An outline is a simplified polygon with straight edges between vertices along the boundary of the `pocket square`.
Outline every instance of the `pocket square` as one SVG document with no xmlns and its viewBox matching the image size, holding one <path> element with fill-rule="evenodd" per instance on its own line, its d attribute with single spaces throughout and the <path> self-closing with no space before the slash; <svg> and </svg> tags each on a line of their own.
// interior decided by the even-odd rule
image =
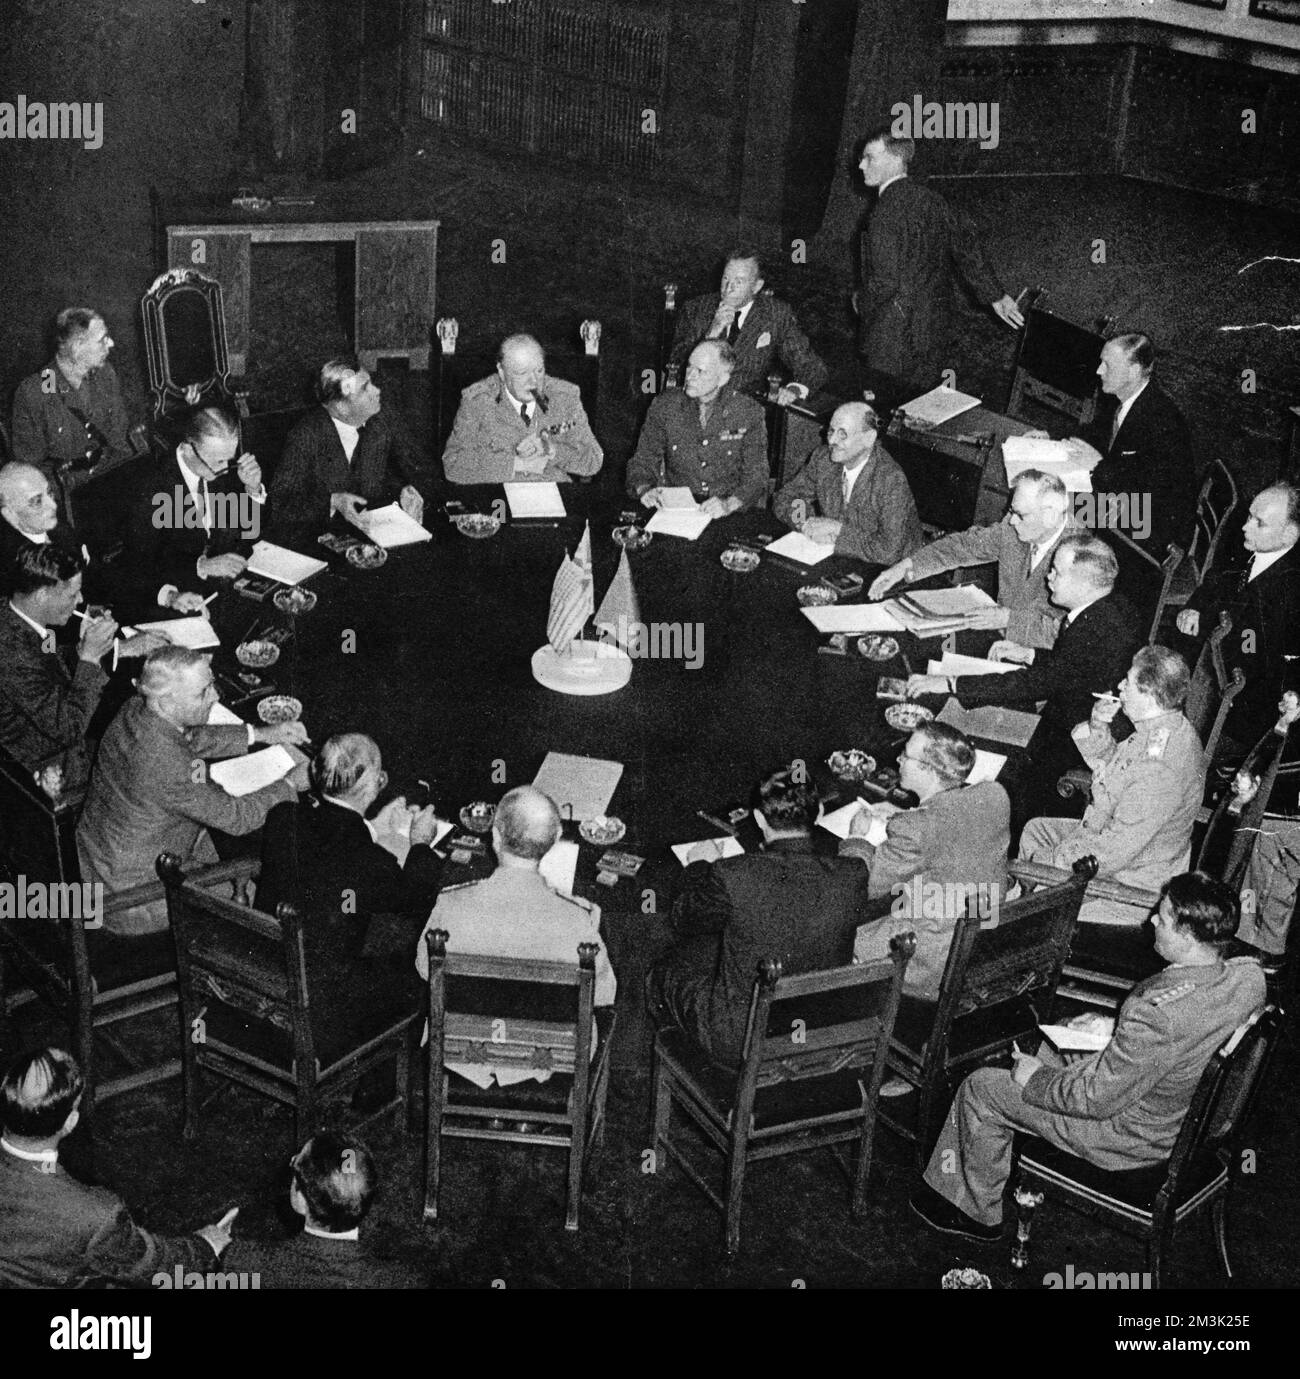
<svg viewBox="0 0 1300 1379">
<path fill-rule="evenodd" d="M 770 332 L 764 331 L 760 336 L 756 342 L 755 348 L 762 349 L 771 345 L 772 339 Z"/>
</svg>

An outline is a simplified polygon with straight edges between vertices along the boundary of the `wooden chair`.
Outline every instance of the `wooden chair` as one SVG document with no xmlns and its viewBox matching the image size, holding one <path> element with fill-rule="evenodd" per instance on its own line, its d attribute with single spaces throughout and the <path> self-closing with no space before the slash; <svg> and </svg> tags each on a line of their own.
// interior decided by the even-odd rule
<svg viewBox="0 0 1300 1379">
<path fill-rule="evenodd" d="M 1161 1288 L 1164 1260 L 1184 1219 L 1209 1207 L 1217 1246 L 1228 1279 L 1232 1277 L 1226 1234 L 1227 1197 L 1240 1170 L 1242 1135 L 1268 1069 L 1282 1017 L 1272 1004 L 1243 1024 L 1213 1057 L 1201 1077 L 1170 1157 L 1148 1167 L 1119 1171 L 1101 1169 L 1036 1137 L 1017 1136 L 1018 1164 L 1014 1193 L 1019 1223 L 1011 1261 L 1018 1270 L 1027 1267 L 1033 1215 L 1046 1194 L 1145 1242 L 1146 1266 L 1155 1288 Z"/>
<path fill-rule="evenodd" d="M 190 268 L 172 268 L 158 276 L 140 300 L 152 407 L 155 423 L 187 410 L 186 389 L 199 388 L 198 406 L 219 406 L 233 411 L 241 418 L 248 416 L 246 381 L 230 375 L 222 289 L 218 281 Z"/>
<path fill-rule="evenodd" d="M 1205 476 L 1198 495 L 1193 531 L 1185 558 L 1166 564 L 1163 582 L 1154 615 L 1149 640 L 1156 643 L 1166 610 L 1184 607 L 1213 567 L 1225 529 L 1239 502 L 1239 492 L 1231 472 L 1222 461 L 1216 459 Z"/>
<path fill-rule="evenodd" d="M 613 1007 L 594 1007 L 596 944 L 579 944 L 576 964 L 446 953 L 447 931 L 436 928 L 425 935 L 428 964 L 428 1049 L 423 1220 L 438 1220 L 443 1137 L 522 1144 L 567 1150 L 566 1230 L 578 1230 L 584 1171 L 603 1142 L 614 1017 Z M 532 1079 L 484 1088 L 446 1069 L 459 1062 L 506 1071 L 539 1070 L 551 1073 L 544 1082 Z"/>
<path fill-rule="evenodd" d="M 878 1097 L 885 1070 L 885 1056 L 899 1007 L 903 974 L 916 946 L 911 934 L 894 938 L 891 958 L 861 965 L 783 977 L 779 961 L 763 961 L 754 987 L 740 1069 L 733 1074 L 718 1068 L 680 1028 L 661 1030 L 655 1040 L 652 1116 L 654 1150 L 658 1164 L 672 1158 L 723 1215 L 725 1248 L 729 1256 L 739 1250 L 743 1188 L 749 1163 L 828 1146 L 844 1170 L 849 1166 L 833 1146 L 857 1143 L 858 1155 L 852 1181 L 851 1212 L 856 1219 L 863 1209 L 871 1163 Z M 719 1153 L 725 1166 L 725 1192 L 715 1192 L 685 1140 L 674 1133 L 671 1122 L 674 1104 Z"/>
<path fill-rule="evenodd" d="M 676 327 L 678 284 L 674 282 L 664 283 L 664 303 L 660 317 L 658 344 L 660 383 L 660 390 L 680 385 L 678 367 L 672 364 L 670 359 Z"/>
<path fill-rule="evenodd" d="M 396 1063 L 396 1094 L 359 1121 L 362 1125 L 392 1111 L 400 1127 L 407 1101 L 410 1032 L 420 1016 L 412 988 L 367 984 L 352 968 L 332 970 L 323 963 L 309 974 L 301 919 L 294 906 L 282 902 L 275 918 L 208 893 L 186 878 L 176 856 L 163 853 L 156 866 L 165 888 L 177 964 L 184 1089 L 184 1139 L 191 1140 L 197 1135 L 200 1109 L 200 1071 L 210 1072 L 294 1109 L 293 1145 L 317 1128 L 326 1098 L 391 1059 Z"/>
<path fill-rule="evenodd" d="M 957 1082 L 973 1068 L 1006 1058 L 1014 1041 L 1032 1035 L 1050 1011 L 1086 887 L 1096 872 L 1096 860 L 1090 857 L 1076 862 L 1072 874 L 1057 884 L 999 905 L 1000 912 L 982 918 L 972 901 L 957 922 L 936 1002 L 905 994 L 889 1050 L 889 1070 L 920 1092 L 910 1124 L 892 1110 L 898 1099 L 889 1099 L 879 1117 L 888 1127 L 914 1143 L 919 1164 L 924 1165 Z M 1010 875 L 1022 880 L 1022 863 L 1009 862 Z"/>
<path fill-rule="evenodd" d="M 1103 336 L 1036 306 L 1026 310 L 1026 326 L 1020 335 L 1006 415 L 1041 426 L 1041 408 L 1078 427 L 1090 423 L 1095 415 L 1097 394 L 1097 369 L 1105 342 Z"/>
</svg>

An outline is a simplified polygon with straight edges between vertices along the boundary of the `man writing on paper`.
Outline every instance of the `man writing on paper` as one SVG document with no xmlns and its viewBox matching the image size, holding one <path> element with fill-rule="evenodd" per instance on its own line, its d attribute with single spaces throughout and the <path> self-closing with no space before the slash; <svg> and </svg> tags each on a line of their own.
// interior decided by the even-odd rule
<svg viewBox="0 0 1300 1379">
<path fill-rule="evenodd" d="M 322 533 L 336 513 L 352 524 L 367 506 L 380 507 L 395 501 L 417 522 L 423 519 L 423 500 L 415 484 L 419 476 L 418 456 L 404 423 L 394 411 L 381 411 L 381 394 L 370 375 L 353 356 L 332 359 L 322 366 L 315 390 L 320 404 L 292 428 L 269 486 L 273 514 L 272 539 L 298 546 Z"/>
<path fill-rule="evenodd" d="M 217 697 L 209 656 L 170 645 L 149 655 L 137 683 L 138 694 L 117 713 L 101 741 L 76 837 L 83 882 L 102 883 L 109 894 L 157 879 L 154 862 L 161 852 L 172 852 L 184 862 L 212 863 L 219 859 L 207 830 L 212 827 L 239 836 L 258 829 L 273 805 L 292 798 L 309 784 L 305 760 L 300 759 L 290 774 L 248 794 L 233 797 L 210 779 L 205 760 L 241 755 L 257 744 L 299 745 L 308 740 L 301 722 L 254 727 L 250 725 L 208 726 L 208 717 Z M 127 935 L 155 932 L 168 926 L 165 900 L 115 914 L 105 922 L 109 932 Z"/>
<path fill-rule="evenodd" d="M 724 267 L 720 292 L 686 301 L 676 323 L 670 359 L 673 366 L 683 366 L 694 346 L 705 339 L 726 339 L 737 356 L 731 385 L 741 392 L 767 391 L 767 378 L 774 358 L 779 360 L 792 377 L 779 391 L 777 400 L 782 406 L 801 401 L 824 384 L 828 372 L 824 363 L 811 348 L 790 306 L 768 293 L 763 295 L 764 278 L 759 256 L 750 249 L 736 249 L 729 254 Z"/>
<path fill-rule="evenodd" d="M 1066 610 L 1055 645 L 1045 652 L 1004 640 L 994 643 L 989 656 L 994 660 L 1018 662 L 1028 668 L 1011 672 L 956 676 L 914 675 L 908 679 L 908 696 L 953 693 L 965 709 L 996 704 L 1034 713 L 1039 702 L 1046 701 L 1031 748 L 1036 769 L 1052 779 L 1078 762 L 1070 731 L 1092 713 L 1094 691 L 1107 692 L 1124 674 L 1143 636 L 1133 609 L 1114 591 L 1119 569 L 1114 551 L 1104 540 L 1085 532 L 1066 534 L 1055 547 L 1047 580 L 1050 598 L 1056 607 Z"/>
<path fill-rule="evenodd" d="M 534 337 L 522 334 L 508 337 L 499 346 L 496 372 L 464 389 L 455 422 L 442 457 L 447 481 L 458 485 L 515 482 L 568 482 L 572 476 L 590 477 L 599 471 L 604 455 L 593 434 L 576 384 L 546 376 L 544 351 Z"/>
<path fill-rule="evenodd" d="M 997 562 L 998 605 L 967 617 L 966 627 L 1004 631 L 1006 640 L 1035 650 L 1053 646 L 1062 614 L 1052 603 L 1046 581 L 1053 552 L 1065 533 L 1083 529 L 1069 512 L 1069 499 L 1061 479 L 1035 470 L 1021 471 L 1013 486 L 1009 513 L 1000 523 L 946 535 L 882 572 L 870 586 L 869 597 L 877 601 L 899 583 L 924 580 L 952 568 Z"/>
<path fill-rule="evenodd" d="M 1233 1032 L 1265 1004 L 1265 982 L 1260 966 L 1248 957 L 1225 961 L 1222 954 L 1237 926 L 1240 906 L 1228 887 L 1199 871 L 1175 876 L 1162 886 L 1159 907 L 1151 916 L 1156 952 L 1169 966 L 1134 986 L 1115 1018 L 1105 1048 L 1067 1064 L 1048 1048 L 1035 1057 L 1014 1053 L 1014 1069 L 981 1068 L 962 1082 L 910 1206 L 932 1229 L 989 1243 L 1001 1239 L 1002 1199 L 1010 1175 L 1015 1132 L 1029 1133 L 1107 1172 L 1136 1169 L 1168 1158 L 1206 1065 Z M 1093 1014 L 1087 1024 L 1105 1033 L 1109 1018 Z"/>
<path fill-rule="evenodd" d="M 736 392 L 731 384 L 736 356 L 726 340 L 706 340 L 694 348 L 688 361 L 683 389 L 667 389 L 650 404 L 636 449 L 627 467 L 627 490 L 646 507 L 662 507 L 663 488 L 688 487 L 705 515 L 715 519 L 761 503 L 765 497 L 768 474 L 767 444 L 764 412 L 759 403 Z"/>
<path fill-rule="evenodd" d="M 922 529 L 913 496 L 903 471 L 878 442 L 878 417 L 868 404 L 856 402 L 841 405 L 830 418 L 826 445 L 816 448 L 800 472 L 773 497 L 773 514 L 815 542 L 833 547 L 836 554 L 852 556 L 876 564 L 891 565 L 916 552 L 922 545 Z"/>
</svg>

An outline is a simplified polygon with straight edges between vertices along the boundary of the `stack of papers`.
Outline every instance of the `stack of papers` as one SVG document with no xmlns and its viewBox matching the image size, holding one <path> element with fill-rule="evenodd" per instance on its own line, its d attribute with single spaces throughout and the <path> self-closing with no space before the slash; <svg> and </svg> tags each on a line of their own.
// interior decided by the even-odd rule
<svg viewBox="0 0 1300 1379">
<path fill-rule="evenodd" d="M 852 820 L 865 805 L 864 801 L 857 799 L 828 814 L 822 814 L 817 821 L 820 826 L 840 839 L 845 839 L 849 836 Z M 878 846 L 886 840 L 887 822 L 878 815 L 873 814 L 865 838 L 868 843 Z"/>
<path fill-rule="evenodd" d="M 257 575 L 289 585 L 297 585 L 325 568 L 327 562 L 303 555 L 266 541 L 259 541 L 254 547 L 246 568 L 247 573 Z"/>
<path fill-rule="evenodd" d="M 654 513 L 645 528 L 648 532 L 679 537 L 689 540 L 696 540 L 713 519 L 696 508 L 661 508 Z"/>
<path fill-rule="evenodd" d="M 1039 722 L 1038 715 L 996 706 L 984 706 L 968 710 L 963 708 L 955 698 L 950 698 L 936 718 L 971 737 L 977 737 L 1021 748 L 1027 746 Z"/>
<path fill-rule="evenodd" d="M 555 803 L 564 817 L 579 821 L 605 816 L 624 769 L 622 763 L 549 751 L 532 785 L 549 796 Z"/>
<path fill-rule="evenodd" d="M 1105 1048 L 1111 1040 L 1109 1035 L 1076 1029 L 1068 1026 L 1045 1024 L 1040 1024 L 1039 1029 L 1058 1051 L 1097 1051 Z"/>
<path fill-rule="evenodd" d="M 955 677 L 992 674 L 1003 674 L 1024 668 L 1017 663 L 997 661 L 955 653 L 947 652 L 938 660 L 929 660 L 927 667 L 927 674 Z"/>
<path fill-rule="evenodd" d="M 766 549 L 766 553 L 786 558 L 808 566 L 815 565 L 826 559 L 834 553 L 834 544 L 817 543 L 796 530 L 792 531 L 779 539 L 770 543 Z"/>
<path fill-rule="evenodd" d="M 214 762 L 209 768 L 209 777 L 228 794 L 237 797 L 252 793 L 282 778 L 294 769 L 297 759 L 283 746 L 277 744 L 255 752 Z"/>
<path fill-rule="evenodd" d="M 926 426 L 937 426 L 980 405 L 980 399 L 941 385 L 905 404 L 900 408 L 912 422 L 918 422 Z"/>
<path fill-rule="evenodd" d="M 1005 755 L 993 753 L 980 749 L 976 749 L 974 767 L 965 784 L 970 785 L 995 781 L 1007 759 Z"/>
<path fill-rule="evenodd" d="M 972 585 L 963 585 L 956 588 L 912 591 L 890 600 L 887 604 L 907 629 L 918 637 L 933 637 L 962 629 L 968 615 L 985 608 L 994 606 L 994 600 L 982 590 Z"/>
<path fill-rule="evenodd" d="M 567 512 L 557 483 L 552 481 L 536 482 L 509 482 L 504 485 L 506 497 L 512 519 L 565 518 Z"/>
<path fill-rule="evenodd" d="M 431 540 L 431 534 L 395 502 L 384 507 L 362 512 L 353 524 L 366 535 L 370 542 L 385 549 Z"/>
<path fill-rule="evenodd" d="M 871 632 L 897 632 L 903 630 L 903 625 L 893 614 L 887 604 L 835 604 L 822 607 L 804 607 L 799 610 L 821 634 L 843 633 L 853 635 Z"/>
<path fill-rule="evenodd" d="M 134 630 L 138 632 L 160 632 L 174 645 L 193 650 L 201 650 L 219 647 L 221 642 L 210 621 L 202 616 L 197 615 L 159 621 L 139 623 Z M 129 634 L 130 629 L 122 629 Z"/>
<path fill-rule="evenodd" d="M 1092 492 L 1089 466 L 1074 457 L 1063 441 L 1009 435 L 1003 442 L 1003 460 L 1009 486 L 1025 469 L 1035 469 L 1060 477 L 1068 492 Z"/>
<path fill-rule="evenodd" d="M 688 859 L 690 853 L 702 841 L 712 842 L 720 847 L 722 857 L 729 857 L 743 854 L 744 850 L 742 846 L 735 837 L 727 835 L 719 838 L 705 840 L 700 840 L 672 845 L 671 850 L 681 864 L 685 866 L 689 864 Z"/>
</svg>

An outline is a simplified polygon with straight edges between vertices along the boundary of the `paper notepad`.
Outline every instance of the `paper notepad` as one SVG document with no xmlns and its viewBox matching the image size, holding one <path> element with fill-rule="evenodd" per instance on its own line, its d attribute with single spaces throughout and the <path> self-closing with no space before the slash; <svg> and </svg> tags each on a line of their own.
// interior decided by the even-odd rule
<svg viewBox="0 0 1300 1379">
<path fill-rule="evenodd" d="M 1063 442 L 1040 438 L 1009 436 L 1003 441 L 1002 452 L 1008 484 L 1013 484 L 1017 476 L 1026 469 L 1035 469 L 1060 477 L 1068 492 L 1092 492 L 1092 486 L 1089 465 L 1075 457 Z"/>
<path fill-rule="evenodd" d="M 287 775 L 296 765 L 295 759 L 285 747 L 277 744 L 255 752 L 214 762 L 208 767 L 210 778 L 228 794 L 237 797 L 252 793 Z"/>
<path fill-rule="evenodd" d="M 980 405 L 980 399 L 941 385 L 903 405 L 901 409 L 910 420 L 936 426 Z"/>
<path fill-rule="evenodd" d="M 395 502 L 384 507 L 362 512 L 352 524 L 366 535 L 370 542 L 385 549 L 431 540 L 431 534 Z"/>
<path fill-rule="evenodd" d="M 659 488 L 659 500 L 661 508 L 671 510 L 684 509 L 695 510 L 699 506 L 690 488 L 685 486 L 673 486 Z"/>
<path fill-rule="evenodd" d="M 507 482 L 504 486 L 511 519 L 564 518 L 567 513 L 557 482 L 552 481 L 534 482 Z"/>
<path fill-rule="evenodd" d="M 858 634 L 870 632 L 895 632 L 903 630 L 902 625 L 885 604 L 835 604 L 822 607 L 804 607 L 799 610 L 821 634 L 835 633 Z"/>
<path fill-rule="evenodd" d="M 820 826 L 840 839 L 846 839 L 849 835 L 852 821 L 865 803 L 856 799 L 829 814 L 822 814 L 817 821 Z M 878 846 L 885 841 L 887 832 L 886 821 L 873 814 L 865 839 L 868 843 Z"/>
<path fill-rule="evenodd" d="M 939 721 L 949 724 L 965 734 L 1018 747 L 1027 746 L 1039 722 L 1038 715 L 990 705 L 967 710 L 963 708 L 956 699 L 950 697 L 937 717 Z"/>
<path fill-rule="evenodd" d="M 1039 1024 L 1039 1030 L 1061 1052 L 1078 1051 L 1097 1051 L 1105 1048 L 1110 1041 L 1110 1036 L 1061 1025 Z"/>
<path fill-rule="evenodd" d="M 622 763 L 549 751 L 533 783 L 534 787 L 549 796 L 561 810 L 562 815 L 580 821 L 605 815 L 624 769 Z"/>
<path fill-rule="evenodd" d="M 554 890 L 564 895 L 573 895 L 579 847 L 576 842 L 560 839 L 541 860 L 539 867 L 540 874 Z"/>
<path fill-rule="evenodd" d="M 896 597 L 892 602 L 905 612 L 928 618 L 945 618 L 962 617 L 989 607 L 995 606 L 995 602 L 985 591 L 974 585 L 965 584 L 953 588 L 920 590 L 914 590 Z"/>
<path fill-rule="evenodd" d="M 696 509 L 666 509 L 657 510 L 646 525 L 646 530 L 652 533 L 679 537 L 689 540 L 696 540 L 711 522 L 712 518 Z"/>
<path fill-rule="evenodd" d="M 830 544 L 818 543 L 796 531 L 791 531 L 781 538 L 770 543 L 765 552 L 787 558 L 809 566 L 817 564 L 826 559 L 834 553 L 834 546 Z"/>
<path fill-rule="evenodd" d="M 211 706 L 207 720 L 208 725 L 217 726 L 224 726 L 243 725 L 244 721 L 235 714 L 223 704 L 218 701 Z"/>
<path fill-rule="evenodd" d="M 136 630 L 140 632 L 160 632 L 174 645 L 194 650 L 201 650 L 219 647 L 221 642 L 210 621 L 200 616 L 189 616 L 168 620 L 138 623 Z"/>
<path fill-rule="evenodd" d="M 313 575 L 326 568 L 326 562 L 303 555 L 266 541 L 259 541 L 254 547 L 245 572 L 257 575 L 289 585 L 299 584 Z"/>
<path fill-rule="evenodd" d="M 996 780 L 1007 759 L 1005 755 L 989 752 L 982 749 L 976 749 L 974 766 L 966 782 L 967 786 Z"/>
<path fill-rule="evenodd" d="M 946 653 L 938 660 L 929 660 L 927 667 L 927 674 L 959 677 L 963 676 L 993 674 L 1002 674 L 1024 668 L 1015 663 L 995 661 L 956 653 Z"/>
<path fill-rule="evenodd" d="M 672 852 L 683 866 L 689 865 L 688 859 L 689 853 L 703 841 L 715 843 L 720 847 L 722 857 L 729 857 L 743 854 L 744 850 L 742 846 L 735 837 L 727 835 L 722 837 L 706 840 L 700 840 L 672 845 Z"/>
</svg>

